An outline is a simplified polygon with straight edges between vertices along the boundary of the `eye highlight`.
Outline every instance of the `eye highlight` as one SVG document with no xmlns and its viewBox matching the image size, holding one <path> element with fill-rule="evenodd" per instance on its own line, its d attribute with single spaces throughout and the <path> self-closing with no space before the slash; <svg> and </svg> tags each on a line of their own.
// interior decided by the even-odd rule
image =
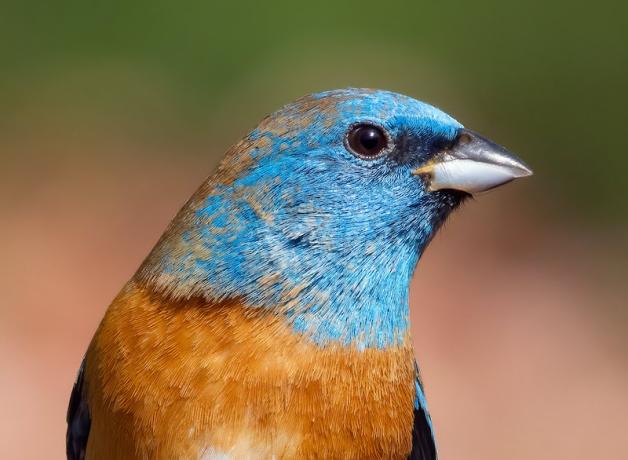
<svg viewBox="0 0 628 460">
<path fill-rule="evenodd" d="M 361 123 L 352 126 L 347 133 L 345 141 L 346 147 L 353 153 L 359 157 L 367 159 L 371 159 L 376 157 L 386 150 L 389 146 L 390 142 L 389 137 L 385 131 L 379 126 L 368 123 Z"/>
</svg>

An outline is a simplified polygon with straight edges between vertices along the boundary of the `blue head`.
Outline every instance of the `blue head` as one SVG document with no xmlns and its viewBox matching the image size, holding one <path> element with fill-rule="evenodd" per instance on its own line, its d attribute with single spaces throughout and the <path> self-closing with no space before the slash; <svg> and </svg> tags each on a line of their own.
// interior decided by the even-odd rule
<svg viewBox="0 0 628 460">
<path fill-rule="evenodd" d="M 229 151 L 216 172 L 197 192 L 180 212 L 138 273 L 139 278 L 176 297 L 203 296 L 212 301 L 236 297 L 252 308 L 270 309 L 285 317 L 295 330 L 321 345 L 340 343 L 360 348 L 395 346 L 407 337 L 408 328 L 408 292 L 410 279 L 420 255 L 446 216 L 467 196 L 466 192 L 430 187 L 429 174 L 415 174 L 457 144 L 465 131 L 457 121 L 430 105 L 392 92 L 350 89 L 317 94 L 300 99 L 264 119 L 259 126 Z"/>
</svg>

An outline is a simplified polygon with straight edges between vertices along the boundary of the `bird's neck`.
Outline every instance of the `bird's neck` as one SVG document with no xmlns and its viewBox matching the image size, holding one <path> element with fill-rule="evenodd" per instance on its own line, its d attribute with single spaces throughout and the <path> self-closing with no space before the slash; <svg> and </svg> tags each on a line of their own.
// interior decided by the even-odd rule
<svg viewBox="0 0 628 460">
<path fill-rule="evenodd" d="M 422 248 L 421 235 L 390 241 L 396 237 L 392 233 L 385 238 L 374 238 L 368 233 L 356 232 L 349 237 L 340 234 L 351 229 L 330 226 L 329 222 L 309 223 L 283 223 L 280 216 L 265 211 L 263 203 L 248 196 L 226 199 L 224 193 L 207 197 L 184 208 L 138 272 L 137 278 L 176 298 L 204 297 L 209 300 L 242 299 L 248 307 L 270 309 L 286 317 L 296 333 L 305 335 L 320 346 L 339 342 L 359 348 L 382 348 L 398 346 L 406 339 L 409 332 L 408 292 L 410 280 Z"/>
</svg>

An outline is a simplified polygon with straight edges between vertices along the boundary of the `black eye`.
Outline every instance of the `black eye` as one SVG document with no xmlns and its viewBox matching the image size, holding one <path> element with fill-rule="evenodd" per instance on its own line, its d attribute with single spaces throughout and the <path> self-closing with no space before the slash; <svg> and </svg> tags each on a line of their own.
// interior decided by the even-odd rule
<svg viewBox="0 0 628 460">
<path fill-rule="evenodd" d="M 389 141 L 388 137 L 381 127 L 369 124 L 359 124 L 351 127 L 346 138 L 346 144 L 350 151 L 359 156 L 365 158 L 372 158 L 378 155 L 388 147 Z"/>
</svg>

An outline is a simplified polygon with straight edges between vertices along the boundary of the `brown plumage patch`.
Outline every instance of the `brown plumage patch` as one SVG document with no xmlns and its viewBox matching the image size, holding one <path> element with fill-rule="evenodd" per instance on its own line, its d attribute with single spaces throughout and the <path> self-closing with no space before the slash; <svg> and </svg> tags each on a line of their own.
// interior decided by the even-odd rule
<svg viewBox="0 0 628 460">
<path fill-rule="evenodd" d="M 225 232 L 223 228 L 217 229 L 211 225 L 211 220 L 217 216 L 201 218 L 197 213 L 205 204 L 208 197 L 220 193 L 221 187 L 230 187 L 239 178 L 243 176 L 262 158 L 270 154 L 273 149 L 271 138 L 290 138 L 321 118 L 333 122 L 339 104 L 350 97 L 339 92 L 320 98 L 305 96 L 286 106 L 261 121 L 254 134 L 249 134 L 229 149 L 215 172 L 201 185 L 178 213 L 135 275 L 135 279 L 141 283 L 151 285 L 176 297 L 189 297 L 197 295 L 202 291 L 207 297 L 211 297 L 210 287 L 204 286 L 200 289 L 192 282 L 187 283 L 183 282 L 164 269 L 162 262 L 168 258 L 188 261 L 190 265 L 196 260 L 211 260 L 211 252 L 205 238 L 198 234 L 198 227 L 193 222 L 204 219 L 203 226 L 213 231 Z M 264 211 L 261 201 L 268 191 L 251 187 L 240 186 L 232 190 L 233 196 L 245 200 L 261 218 L 267 221 L 272 221 L 272 215 Z M 182 236 L 187 229 L 188 239 Z M 238 221 L 230 225 L 242 225 Z"/>
<path fill-rule="evenodd" d="M 190 459 L 226 453 L 232 459 L 256 458 L 299 459 L 317 458 L 340 459 L 406 458 L 411 450 L 414 390 L 414 358 L 408 337 L 403 347 L 382 350 L 368 349 L 363 351 L 341 346 L 318 347 L 295 334 L 280 316 L 242 306 L 237 300 L 210 305 L 205 300 L 171 301 L 130 282 L 110 306 L 88 350 L 85 367 L 88 400 L 92 421 L 87 450 L 87 459 Z"/>
<path fill-rule="evenodd" d="M 287 105 L 270 116 L 265 117 L 256 129 L 257 137 L 248 136 L 229 149 L 214 175 L 207 181 L 229 186 L 255 163 L 251 153 L 254 149 L 258 159 L 269 153 L 271 145 L 270 136 L 278 138 L 307 129 L 318 118 L 323 118 L 331 125 L 334 120 L 338 104 L 348 99 L 348 97 L 340 94 L 320 98 L 316 98 L 311 95 L 303 97 Z"/>
</svg>

